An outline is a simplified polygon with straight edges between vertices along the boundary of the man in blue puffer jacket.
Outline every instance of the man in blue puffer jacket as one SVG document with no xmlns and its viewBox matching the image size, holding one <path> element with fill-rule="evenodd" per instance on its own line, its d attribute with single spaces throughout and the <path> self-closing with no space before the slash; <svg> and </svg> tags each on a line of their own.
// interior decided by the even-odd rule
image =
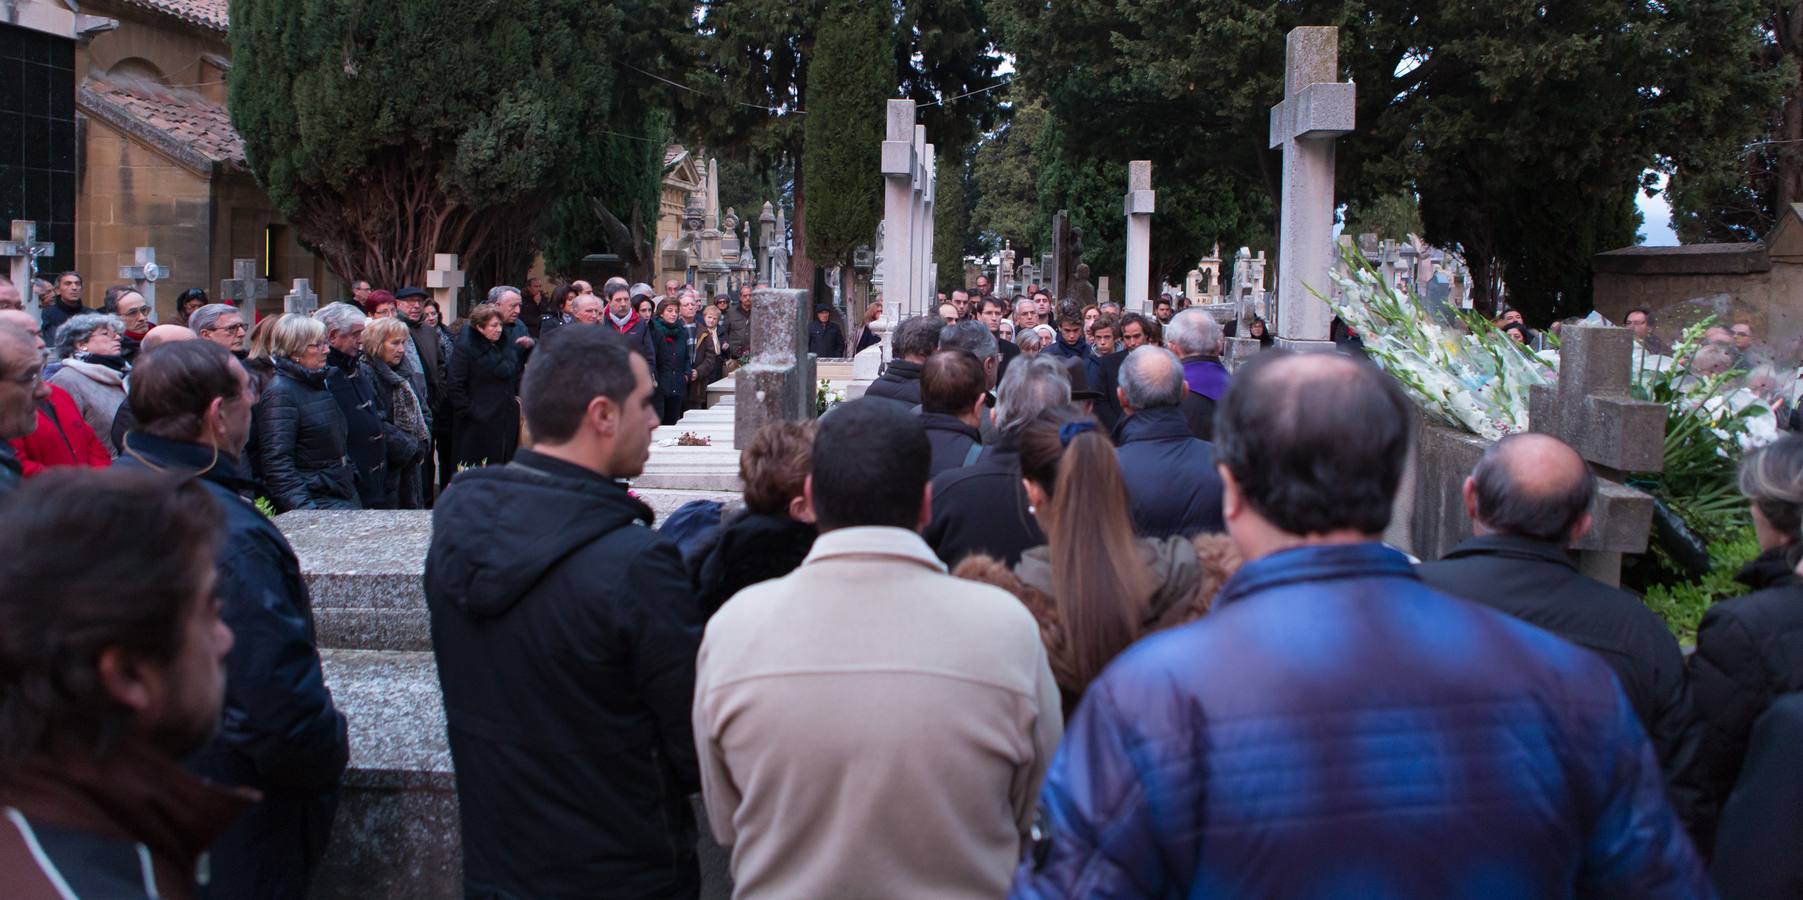
<svg viewBox="0 0 1803 900">
<path fill-rule="evenodd" d="M 1689 898 L 1715 895 L 1668 803 L 1655 754 L 1609 668 L 1591 653 L 1497 612 L 1438 593 L 1415 579 L 1405 556 L 1379 543 L 1408 451 L 1407 404 L 1389 378 L 1363 362 L 1329 354 L 1264 354 L 1240 370 L 1217 418 L 1216 453 L 1224 468 L 1225 523 L 1248 563 L 1221 590 L 1207 618 L 1148 638 L 1123 653 L 1090 688 L 1072 721 L 1041 795 L 1040 822 L 1014 881 L 1014 897 L 1567 897 L 1577 895 Z"/>
</svg>

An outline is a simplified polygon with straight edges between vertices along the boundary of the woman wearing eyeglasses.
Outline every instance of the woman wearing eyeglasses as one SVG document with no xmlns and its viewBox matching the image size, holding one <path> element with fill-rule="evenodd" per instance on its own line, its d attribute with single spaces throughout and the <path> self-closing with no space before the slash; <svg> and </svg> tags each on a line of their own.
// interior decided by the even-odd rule
<svg viewBox="0 0 1803 900">
<path fill-rule="evenodd" d="M 119 317 L 103 313 L 88 313 L 69 318 L 58 331 L 58 352 L 61 362 L 49 380 L 72 396 L 83 418 L 112 456 L 117 457 L 119 450 L 111 441 L 112 424 L 120 404 L 125 398 L 124 379 L 131 366 L 122 354 L 121 336 L 125 327 Z"/>
<path fill-rule="evenodd" d="M 359 509 L 355 469 L 347 454 L 348 423 L 327 385 L 327 356 L 330 348 L 324 324 L 305 315 L 285 314 L 259 324 L 251 358 L 265 360 L 273 372 L 253 412 L 254 456 L 265 492 L 281 513 L 296 509 Z"/>
</svg>

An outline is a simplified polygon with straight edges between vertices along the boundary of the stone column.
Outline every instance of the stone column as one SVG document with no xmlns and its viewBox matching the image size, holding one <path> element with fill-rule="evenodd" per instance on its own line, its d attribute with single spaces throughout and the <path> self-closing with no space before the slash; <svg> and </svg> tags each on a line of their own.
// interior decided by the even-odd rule
<svg viewBox="0 0 1803 900">
<path fill-rule="evenodd" d="M 931 165 L 930 146 L 926 143 L 924 125 L 914 125 L 913 145 L 916 162 L 916 175 L 912 189 L 913 207 L 912 219 L 913 233 L 910 248 L 912 292 L 909 302 L 912 315 L 929 312 L 936 287 L 928 281 L 930 257 L 923 252 L 929 244 L 932 227 L 926 200 L 926 184 Z"/>
<path fill-rule="evenodd" d="M 881 168 L 885 182 L 885 213 L 881 253 L 883 270 L 884 308 L 883 319 L 890 324 L 910 314 L 912 299 L 915 295 L 914 238 L 916 233 L 914 195 L 920 162 L 915 152 L 914 141 L 915 103 L 911 100 L 889 100 L 886 105 L 887 119 L 886 139 L 881 143 Z"/>
<path fill-rule="evenodd" d="M 1149 160 L 1136 160 L 1129 163 L 1129 188 L 1124 200 L 1124 210 L 1127 220 L 1124 301 L 1127 309 L 1145 314 L 1150 312 L 1150 298 L 1151 288 L 1149 270 L 1152 213 L 1155 208 L 1155 193 L 1151 187 L 1152 166 Z"/>
<path fill-rule="evenodd" d="M 734 446 L 747 447 L 759 428 L 771 421 L 808 419 L 813 417 L 815 384 L 813 359 L 806 351 L 806 322 L 811 308 L 808 291 L 770 288 L 753 292 L 752 343 L 756 350 L 749 364 L 737 371 L 735 383 Z"/>
<path fill-rule="evenodd" d="M 1277 346 L 1292 349 L 1330 349 L 1331 309 L 1308 289 L 1328 293 L 1332 266 L 1334 210 L 1334 138 L 1354 130 L 1354 84 L 1338 82 L 1337 48 L 1338 28 L 1310 26 L 1293 29 L 1287 36 L 1284 100 L 1270 110 L 1270 148 L 1282 148 L 1283 163 L 1276 326 Z"/>
</svg>

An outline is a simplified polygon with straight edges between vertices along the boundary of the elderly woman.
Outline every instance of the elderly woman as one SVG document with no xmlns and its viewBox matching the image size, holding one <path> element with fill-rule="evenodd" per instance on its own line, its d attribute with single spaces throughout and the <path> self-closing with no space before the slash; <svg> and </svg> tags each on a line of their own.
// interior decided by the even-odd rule
<svg viewBox="0 0 1803 900">
<path fill-rule="evenodd" d="M 655 358 L 652 367 L 656 390 L 653 396 L 653 404 L 659 409 L 663 426 L 676 424 L 681 417 L 692 368 L 686 333 L 679 320 L 680 304 L 677 300 L 666 299 L 657 305 L 657 316 L 652 325 L 652 340 Z"/>
<path fill-rule="evenodd" d="M 465 467 L 507 464 L 517 449 L 520 426 L 520 409 L 517 397 L 520 374 L 520 357 L 503 339 L 505 328 L 499 307 L 486 303 L 476 306 L 458 335 L 449 365 L 448 390 L 454 415 L 453 431 L 457 467 Z"/>
<path fill-rule="evenodd" d="M 406 351 L 411 332 L 399 318 L 370 319 L 363 332 L 363 355 L 359 362 L 363 379 L 374 388 L 375 406 L 386 437 L 387 464 L 385 493 L 392 509 L 421 509 L 424 505 L 421 471 L 424 455 L 429 445 L 430 432 L 424 413 L 424 403 L 406 378 Z"/>
<path fill-rule="evenodd" d="M 82 416 L 111 455 L 116 457 L 120 451 L 111 437 L 114 418 L 126 395 L 123 381 L 131 366 L 121 354 L 124 325 L 119 317 L 103 313 L 89 313 L 71 317 L 59 330 L 57 351 L 63 362 L 48 381 L 71 395 Z"/>
<path fill-rule="evenodd" d="M 298 509 L 359 509 L 355 467 L 347 456 L 347 422 L 327 383 L 329 346 L 325 324 L 300 314 L 286 314 L 259 324 L 253 343 L 252 359 L 264 361 L 271 374 L 253 411 L 254 453 L 265 492 L 280 512 Z"/>
<path fill-rule="evenodd" d="M 356 305 L 336 301 L 314 312 L 313 318 L 325 325 L 328 345 L 327 366 L 327 387 L 337 402 L 345 420 L 347 452 L 357 472 L 357 486 L 360 506 L 372 509 L 389 509 L 387 464 L 390 452 L 386 445 L 386 435 L 376 404 L 376 388 L 364 375 L 359 364 L 368 317 Z"/>
<path fill-rule="evenodd" d="M 688 406 L 697 409 L 706 407 L 708 386 L 721 377 L 722 351 L 718 334 L 720 314 L 712 305 L 701 310 L 692 369 L 696 374 L 689 387 Z"/>
</svg>

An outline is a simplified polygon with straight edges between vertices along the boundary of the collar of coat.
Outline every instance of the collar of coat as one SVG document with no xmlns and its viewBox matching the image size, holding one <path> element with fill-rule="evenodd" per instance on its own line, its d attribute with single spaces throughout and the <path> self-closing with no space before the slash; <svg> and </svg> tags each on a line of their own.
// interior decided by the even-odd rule
<svg viewBox="0 0 1803 900">
<path fill-rule="evenodd" d="M 810 565 L 831 559 L 854 558 L 884 558 L 915 563 L 942 573 L 947 572 L 947 567 L 916 532 L 896 527 L 872 526 L 859 526 L 838 529 L 823 533 L 816 539 L 803 565 Z"/>
<path fill-rule="evenodd" d="M 1405 554 L 1375 541 L 1345 544 L 1314 544 L 1282 550 L 1246 563 L 1221 589 L 1215 601 L 1215 609 L 1232 602 L 1248 599 L 1266 591 L 1307 583 L 1355 579 L 1390 577 L 1416 580 L 1409 558 Z"/>
</svg>

